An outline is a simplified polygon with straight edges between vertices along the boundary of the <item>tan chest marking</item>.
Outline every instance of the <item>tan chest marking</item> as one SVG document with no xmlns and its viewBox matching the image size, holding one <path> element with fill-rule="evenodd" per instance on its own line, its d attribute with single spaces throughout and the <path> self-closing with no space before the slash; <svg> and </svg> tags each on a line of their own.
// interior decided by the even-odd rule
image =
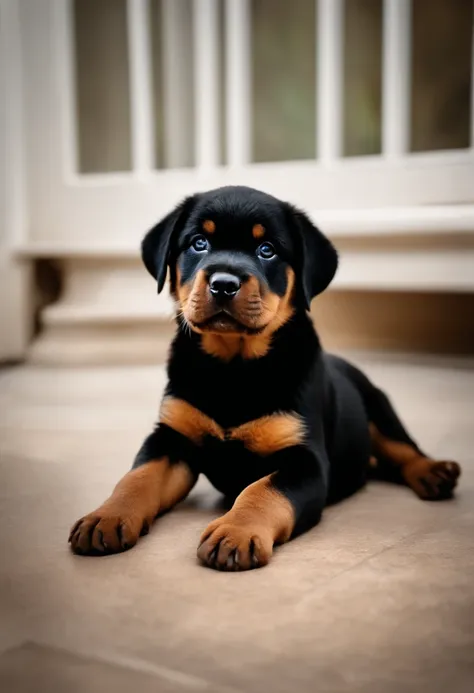
<svg viewBox="0 0 474 693">
<path fill-rule="evenodd" d="M 305 426 L 300 416 L 294 413 L 279 413 L 262 417 L 244 424 L 232 430 L 228 437 L 233 440 L 240 440 L 246 448 L 262 456 L 270 455 L 282 449 L 303 443 L 305 433 Z"/>
<path fill-rule="evenodd" d="M 302 419 L 297 413 L 278 413 L 261 417 L 237 427 L 225 430 L 212 419 L 185 401 L 171 397 L 166 397 L 163 401 L 160 413 L 160 422 L 167 425 L 191 440 L 196 444 L 201 444 L 205 436 L 210 435 L 221 440 L 237 440 L 242 442 L 247 449 L 261 456 L 270 455 L 282 449 L 303 443 L 305 435 L 305 427 Z"/>
<path fill-rule="evenodd" d="M 206 435 L 210 435 L 219 439 L 224 440 L 225 436 L 224 430 L 212 419 L 184 400 L 171 397 L 165 397 L 161 405 L 159 421 L 167 425 L 174 430 L 182 434 L 196 444 L 201 444 L 203 439 Z"/>
</svg>

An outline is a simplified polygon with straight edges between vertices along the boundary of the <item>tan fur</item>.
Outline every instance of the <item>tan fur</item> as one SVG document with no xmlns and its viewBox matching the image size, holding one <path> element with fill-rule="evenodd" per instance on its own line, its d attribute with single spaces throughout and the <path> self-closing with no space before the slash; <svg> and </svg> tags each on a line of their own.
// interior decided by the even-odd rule
<svg viewBox="0 0 474 693">
<path fill-rule="evenodd" d="M 164 398 L 160 412 L 160 422 L 167 425 L 188 438 L 197 445 L 201 444 L 205 436 L 210 435 L 222 440 L 240 440 L 246 448 L 259 455 L 266 456 L 285 448 L 302 443 L 305 435 L 305 427 L 302 419 L 297 413 L 278 413 L 261 417 L 234 428 L 225 429 L 212 419 L 185 401 L 169 396 Z"/>
<path fill-rule="evenodd" d="M 213 332 L 201 329 L 197 326 L 212 316 L 215 310 L 213 300 L 209 293 L 207 278 L 202 270 L 198 271 L 192 283 L 182 285 L 179 270 L 176 271 L 177 279 L 176 293 L 179 301 L 182 314 L 195 331 L 202 335 L 201 346 L 205 352 L 227 362 L 239 354 L 246 359 L 259 358 L 267 354 L 271 346 L 273 333 L 289 319 L 293 313 L 291 302 L 294 293 L 295 277 L 293 270 L 289 268 L 287 274 L 288 278 L 286 294 L 281 298 L 269 291 L 261 297 L 261 289 L 257 278 L 253 276 L 244 283 L 231 305 L 231 313 L 242 324 L 254 329 L 262 329 L 261 333 L 254 335 L 248 335 L 237 332 Z"/>
<path fill-rule="evenodd" d="M 210 220 L 205 220 L 202 225 L 203 230 L 209 234 L 213 234 L 214 233 L 216 229 L 216 225 L 214 221 Z"/>
<path fill-rule="evenodd" d="M 295 277 L 293 270 L 289 268 L 287 273 L 288 279 L 287 289 L 284 296 L 280 298 L 275 294 L 268 292 L 262 300 L 265 305 L 264 314 L 268 321 L 262 332 L 256 335 L 248 335 L 209 333 L 202 333 L 201 343 L 203 350 L 212 355 L 225 361 L 229 361 L 238 355 L 245 359 L 253 359 L 265 356 L 271 347 L 272 338 L 275 331 L 284 325 L 291 317 L 294 311 L 291 302 L 294 293 Z M 250 283 L 250 290 L 254 290 L 254 284 Z M 256 278 L 251 279 L 257 282 Z"/>
<path fill-rule="evenodd" d="M 409 444 L 392 440 L 382 435 L 378 430 L 373 423 L 369 423 L 369 428 L 371 439 L 376 451 L 390 460 L 396 466 L 402 467 L 413 462 L 421 456 L 416 449 Z"/>
<path fill-rule="evenodd" d="M 271 480 L 273 475 L 269 475 L 249 485 L 237 498 L 232 509 L 233 519 L 240 523 L 250 523 L 256 526 L 263 526 L 271 531 L 273 542 L 282 543 L 288 541 L 294 527 L 295 520 L 293 507 L 288 499 L 273 487 Z"/>
<path fill-rule="evenodd" d="M 295 276 L 294 271 L 290 268 L 287 269 L 287 288 L 285 294 L 279 301 L 275 311 L 275 314 L 272 320 L 265 330 L 265 333 L 270 336 L 290 319 L 294 312 L 293 307 L 291 303 L 294 295 L 295 283 Z M 272 294 L 272 298 L 276 295 Z"/>
<path fill-rule="evenodd" d="M 201 347 L 205 352 L 222 360 L 228 362 L 237 355 L 241 353 L 244 347 L 244 337 L 236 334 L 221 334 L 208 332 L 201 335 Z"/>
<path fill-rule="evenodd" d="M 232 334 L 202 333 L 201 346 L 205 352 L 227 362 L 231 360 L 238 355 L 245 359 L 255 359 L 264 356 L 268 353 L 271 343 L 271 335 L 264 334 L 244 336 Z"/>
<path fill-rule="evenodd" d="M 171 508 L 188 494 L 195 482 L 195 478 L 186 464 L 182 463 L 175 463 L 170 465 L 165 476 L 160 498 L 160 506 L 159 511 L 162 512 Z"/>
<path fill-rule="evenodd" d="M 244 424 L 232 430 L 230 438 L 234 440 L 240 440 L 246 448 L 262 456 L 270 455 L 282 449 L 303 443 L 305 431 L 304 422 L 298 414 L 275 414 L 262 417 Z"/>
<path fill-rule="evenodd" d="M 447 461 L 436 461 L 421 454 L 410 444 L 393 440 L 383 435 L 371 422 L 369 428 L 374 454 L 385 459 L 394 466 L 399 468 L 402 476 L 409 487 L 413 489 L 420 498 L 427 499 L 434 499 L 450 493 L 456 484 L 461 471 L 458 463 Z"/>
<path fill-rule="evenodd" d="M 110 497 L 101 507 L 111 513 L 123 512 L 128 515 L 136 514 L 151 521 L 158 512 L 160 501 L 160 490 L 169 465 L 167 457 L 159 460 L 150 462 L 130 471 L 119 481 Z"/>
<path fill-rule="evenodd" d="M 165 424 L 176 431 L 188 438 L 196 444 L 201 444 L 203 439 L 207 434 L 223 440 L 224 438 L 224 431 L 214 420 L 207 416 L 184 400 L 166 396 L 163 400 L 160 411 L 160 422 Z"/>
<path fill-rule="evenodd" d="M 258 240 L 259 239 L 263 238 L 263 237 L 265 233 L 265 229 L 263 225 L 261 224 L 255 224 L 252 229 L 252 234 L 254 238 Z"/>
<path fill-rule="evenodd" d="M 246 569 L 267 564 L 271 558 L 274 544 L 287 542 L 291 536 L 295 522 L 294 510 L 289 500 L 272 486 L 271 475 L 261 479 L 250 485 L 239 495 L 230 511 L 223 516 L 211 522 L 202 535 L 198 553 L 200 560 L 207 564 L 230 570 Z"/>
<path fill-rule="evenodd" d="M 130 471 L 119 481 L 111 495 L 97 510 L 80 519 L 73 527 L 70 534 L 71 547 L 78 553 L 112 553 L 121 551 L 134 545 L 141 534 L 146 532 L 158 513 L 170 508 L 189 493 L 195 480 L 186 464 L 170 464 L 167 457 L 150 461 Z"/>
<path fill-rule="evenodd" d="M 191 324 L 202 322 L 211 316 L 212 305 L 212 301 L 208 291 L 208 284 L 204 270 L 199 270 L 196 275 L 193 281 L 186 285 L 188 291 L 185 302 L 180 300 L 182 311 L 184 316 Z M 198 332 L 202 332 L 194 326 L 192 327 Z"/>
</svg>

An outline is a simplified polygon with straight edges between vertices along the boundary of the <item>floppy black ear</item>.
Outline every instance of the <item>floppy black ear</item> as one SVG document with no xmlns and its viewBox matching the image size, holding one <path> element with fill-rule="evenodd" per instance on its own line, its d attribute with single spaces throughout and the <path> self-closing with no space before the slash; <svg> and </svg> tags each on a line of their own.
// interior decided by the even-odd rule
<svg viewBox="0 0 474 693">
<path fill-rule="evenodd" d="M 143 262 L 147 270 L 157 281 L 158 289 L 158 293 L 162 292 L 166 278 L 166 274 L 169 258 L 172 238 L 175 233 L 182 229 L 196 201 L 196 196 L 192 196 L 184 199 L 180 204 L 149 231 L 145 236 L 141 245 L 141 254 Z"/>
<path fill-rule="evenodd" d="M 296 233 L 300 263 L 301 280 L 304 300 L 308 311 L 312 299 L 325 290 L 332 280 L 336 272 L 338 264 L 338 258 L 337 251 L 329 240 L 310 220 L 306 214 L 290 205 L 287 205 L 290 220 Z"/>
</svg>

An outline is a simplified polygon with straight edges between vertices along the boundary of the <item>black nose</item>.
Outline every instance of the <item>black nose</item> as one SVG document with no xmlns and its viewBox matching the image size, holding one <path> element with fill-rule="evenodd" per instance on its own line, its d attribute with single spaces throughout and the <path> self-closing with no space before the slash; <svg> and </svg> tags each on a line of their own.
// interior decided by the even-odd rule
<svg viewBox="0 0 474 693">
<path fill-rule="evenodd" d="M 212 274 L 209 280 L 210 292 L 217 298 L 233 298 L 239 290 L 241 285 L 239 278 L 231 274 L 223 272 L 217 272 Z"/>
</svg>

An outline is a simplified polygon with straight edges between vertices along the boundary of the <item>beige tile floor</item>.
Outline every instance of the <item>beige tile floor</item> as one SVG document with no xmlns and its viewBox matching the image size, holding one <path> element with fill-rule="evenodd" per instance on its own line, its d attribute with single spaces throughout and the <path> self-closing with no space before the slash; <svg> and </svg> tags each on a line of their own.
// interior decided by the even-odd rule
<svg viewBox="0 0 474 693">
<path fill-rule="evenodd" d="M 407 489 L 375 482 L 353 498 L 328 510 L 321 526 L 277 551 L 268 568 L 243 574 L 223 574 L 198 566 L 194 554 L 201 529 L 218 513 L 218 495 L 202 480 L 187 503 L 162 519 L 135 549 L 119 556 L 94 559 L 70 555 L 66 543 L 69 525 L 101 501 L 127 467 L 156 414 L 164 376 L 162 368 L 129 368 L 53 370 L 25 367 L 0 371 L 0 690 L 11 692 L 37 691 L 94 693 L 98 691 L 230 691 L 399 693 L 424 692 L 474 693 L 474 365 L 433 359 L 366 355 L 355 359 L 393 398 L 416 438 L 435 455 L 459 460 L 464 470 L 457 498 L 443 503 L 422 503 Z"/>
</svg>

